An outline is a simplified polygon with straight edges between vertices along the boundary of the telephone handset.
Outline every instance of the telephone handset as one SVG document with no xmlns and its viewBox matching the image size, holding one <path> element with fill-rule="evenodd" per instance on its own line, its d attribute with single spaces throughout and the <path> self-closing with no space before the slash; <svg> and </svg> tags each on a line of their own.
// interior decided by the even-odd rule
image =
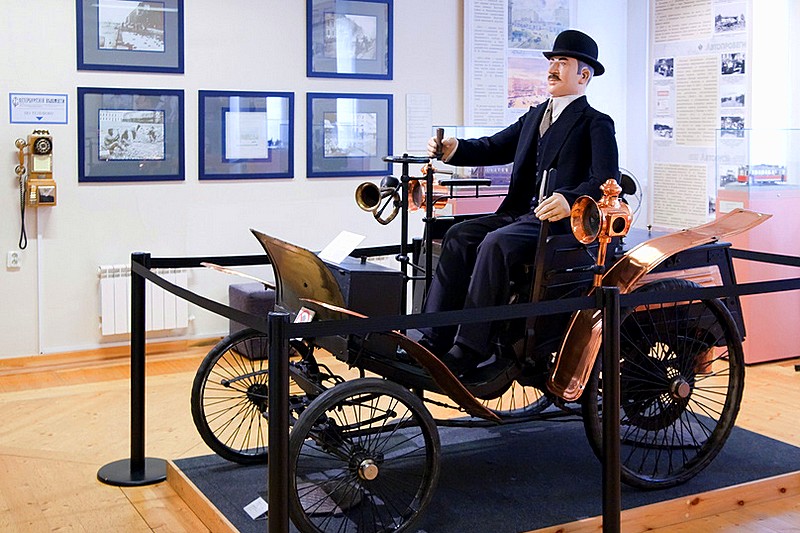
<svg viewBox="0 0 800 533">
<path fill-rule="evenodd" d="M 53 178 L 53 146 L 52 137 L 48 130 L 34 130 L 27 138 L 27 140 L 20 138 L 15 141 L 15 145 L 18 150 L 18 164 L 14 170 L 19 180 L 20 192 L 20 205 L 22 222 L 19 246 L 23 250 L 27 245 L 27 239 L 25 231 L 24 215 L 26 206 L 35 207 L 56 205 L 56 184 Z"/>
</svg>

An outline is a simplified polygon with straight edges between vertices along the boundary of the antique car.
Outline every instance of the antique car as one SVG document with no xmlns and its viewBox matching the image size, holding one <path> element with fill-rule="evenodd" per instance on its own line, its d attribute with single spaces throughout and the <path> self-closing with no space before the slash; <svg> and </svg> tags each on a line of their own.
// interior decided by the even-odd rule
<svg viewBox="0 0 800 533">
<path fill-rule="evenodd" d="M 558 413 L 582 416 L 586 436 L 594 452 L 602 458 L 603 379 L 600 310 L 595 307 L 512 318 L 497 328 L 495 347 L 488 362 L 458 380 L 436 356 L 416 342 L 414 330 L 290 339 L 290 441 L 289 445 L 290 515 L 301 531 L 403 531 L 411 529 L 430 501 L 439 476 L 441 448 L 437 426 L 446 422 L 433 416 L 428 406 L 456 411 L 446 424 L 469 427 L 534 421 Z M 721 450 L 734 425 L 743 392 L 744 370 L 742 343 L 744 328 L 737 298 L 668 300 L 623 309 L 620 321 L 620 434 L 622 482 L 645 490 L 681 484 L 703 470 Z M 702 226 L 664 235 L 629 229 L 631 218 L 616 181 L 608 180 L 600 203 L 583 196 L 572 209 L 573 235 L 541 235 L 537 254 L 515 280 L 513 302 L 553 302 L 590 294 L 602 285 L 617 286 L 622 294 L 683 292 L 706 284 L 735 284 L 729 245 L 723 239 L 761 223 L 770 216 L 738 209 Z M 247 328 L 223 339 L 210 351 L 198 369 L 192 391 L 192 414 L 202 439 L 221 457 L 244 465 L 267 462 L 269 343 L 266 333 Z M 406 290 L 404 268 L 384 277 L 385 287 L 373 287 L 369 298 L 356 299 L 355 273 L 370 266 L 357 259 L 339 264 L 326 263 L 311 251 L 254 230 L 275 272 L 276 307 L 295 318 L 319 321 L 404 314 L 407 303 L 395 293 Z M 457 217 L 430 217 L 422 253 L 412 260 L 414 271 L 430 269 L 437 239 Z M 404 170 L 397 196 L 378 191 L 375 210 L 382 199 L 398 201 L 403 211 L 419 192 Z M 358 371 L 356 379 L 346 379 L 333 370 L 332 359 Z M 426 194 L 429 214 L 436 200 L 428 169 Z"/>
</svg>

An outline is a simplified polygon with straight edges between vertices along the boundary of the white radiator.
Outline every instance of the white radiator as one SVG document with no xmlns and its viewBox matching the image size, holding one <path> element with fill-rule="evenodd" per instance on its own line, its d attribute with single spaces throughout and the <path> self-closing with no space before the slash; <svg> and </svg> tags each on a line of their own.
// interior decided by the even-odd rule
<svg viewBox="0 0 800 533">
<path fill-rule="evenodd" d="M 130 296 L 131 274 L 129 265 L 105 265 L 99 267 L 101 312 L 101 327 L 102 335 L 109 335 L 130 333 L 131 295 Z M 188 327 L 188 302 L 152 283 L 145 282 L 145 299 L 146 331 L 155 331 L 184 328 Z M 188 271 L 184 269 L 154 269 L 152 271 L 173 284 L 186 288 L 188 284 Z"/>
</svg>

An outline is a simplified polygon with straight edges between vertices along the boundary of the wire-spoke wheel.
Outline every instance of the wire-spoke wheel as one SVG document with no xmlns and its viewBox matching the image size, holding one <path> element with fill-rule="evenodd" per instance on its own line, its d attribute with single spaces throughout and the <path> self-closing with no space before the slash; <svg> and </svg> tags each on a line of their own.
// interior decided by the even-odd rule
<svg viewBox="0 0 800 533">
<path fill-rule="evenodd" d="M 620 394 L 621 477 L 623 482 L 636 487 L 650 489 L 671 487 L 685 482 L 705 468 L 721 450 L 733 427 L 738 413 L 744 385 L 744 361 L 740 335 L 729 311 L 719 299 L 645 305 L 624 312 L 620 330 Z M 598 359 L 584 392 L 583 410 L 586 433 L 595 453 L 602 459 L 602 402 L 603 384 L 601 358 Z M 649 292 L 688 289 L 699 285 L 686 280 L 670 279 L 652 283 L 637 290 Z"/>
<path fill-rule="evenodd" d="M 290 439 L 290 512 L 295 525 L 303 532 L 391 532 L 408 531 L 429 503 L 438 478 L 440 466 L 440 443 L 437 429 L 431 416 L 419 398 L 400 385 L 377 378 L 364 378 L 342 383 L 324 392 L 311 403 L 292 431 Z"/>
<path fill-rule="evenodd" d="M 478 399 L 481 403 L 496 414 L 502 419 L 519 419 L 533 416 L 539 414 L 551 405 L 552 401 L 542 390 L 536 387 L 522 384 L 515 380 L 506 391 L 501 395 L 495 398 L 489 399 Z"/>
<path fill-rule="evenodd" d="M 227 460 L 243 464 L 263 463 L 267 461 L 269 369 L 268 365 L 269 341 L 266 334 L 250 329 L 245 329 L 224 338 L 210 351 L 199 366 L 192 387 L 191 405 L 193 420 L 204 442 L 216 453 Z M 302 410 L 306 402 L 305 394 L 290 377 L 290 408 L 296 412 Z M 295 352 L 290 351 L 290 360 L 298 361 L 301 357 Z"/>
</svg>

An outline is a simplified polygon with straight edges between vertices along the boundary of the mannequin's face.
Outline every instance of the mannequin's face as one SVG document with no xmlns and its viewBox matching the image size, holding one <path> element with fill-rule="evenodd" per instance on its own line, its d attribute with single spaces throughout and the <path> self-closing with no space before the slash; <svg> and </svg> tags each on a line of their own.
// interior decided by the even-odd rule
<svg viewBox="0 0 800 533">
<path fill-rule="evenodd" d="M 578 73 L 578 61 L 574 58 L 562 56 L 554 56 L 549 60 L 548 79 L 548 92 L 555 97 L 580 94 L 584 94 L 589 77 L 588 68 Z"/>
</svg>

